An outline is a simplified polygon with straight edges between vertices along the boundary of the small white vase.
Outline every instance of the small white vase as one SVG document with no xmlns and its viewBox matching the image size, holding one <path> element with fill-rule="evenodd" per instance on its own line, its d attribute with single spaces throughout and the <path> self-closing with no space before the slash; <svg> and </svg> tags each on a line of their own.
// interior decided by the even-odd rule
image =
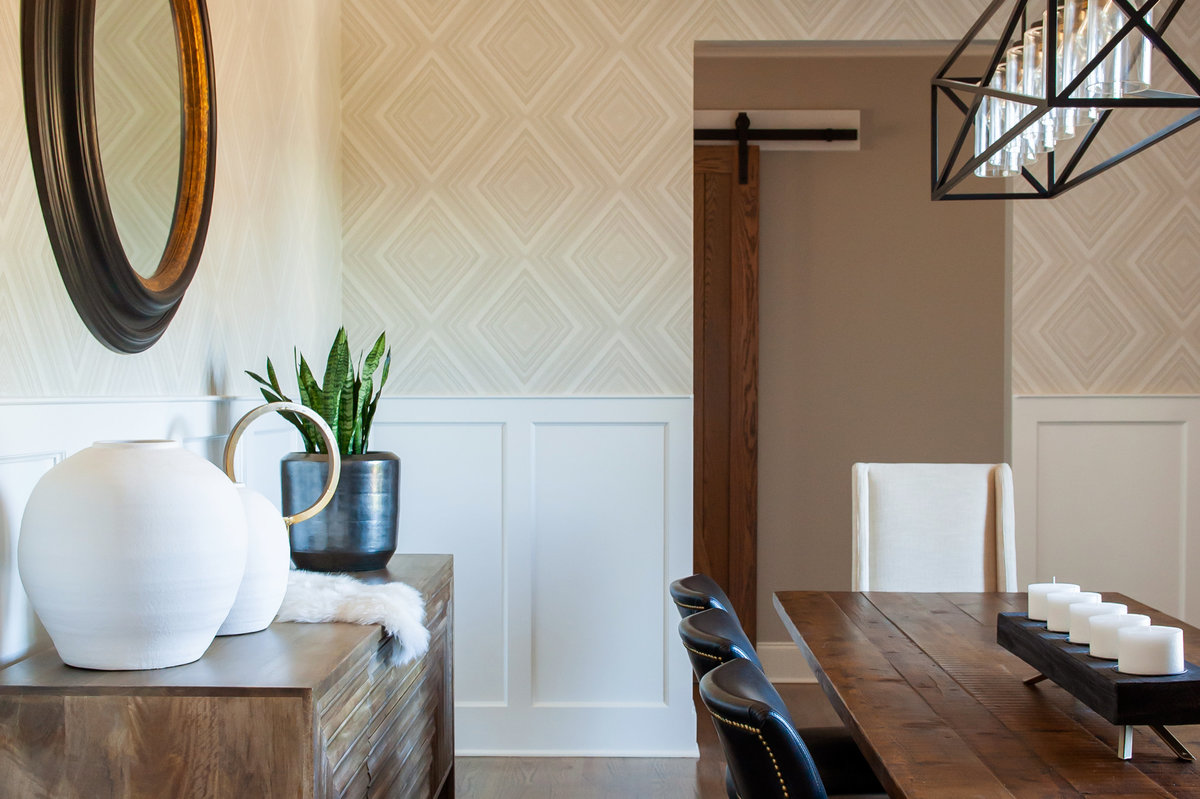
<svg viewBox="0 0 1200 799">
<path fill-rule="evenodd" d="M 26 505 L 18 546 L 18 569 L 30 600 L 65 663 L 76 667 L 111 670 L 161 668 L 195 661 L 204 654 L 233 604 L 245 565 L 246 521 L 236 489 L 217 467 L 173 441 L 100 442 L 62 461 L 40 479 Z"/>
<path fill-rule="evenodd" d="M 219 630 L 217 635 L 236 635 L 260 631 L 270 625 L 282 604 L 286 592 L 290 565 L 290 553 L 288 529 L 280 511 L 261 494 L 239 483 L 237 488 L 246 520 L 247 532 L 246 566 L 233 608 Z"/>
<path fill-rule="evenodd" d="M 278 612 L 285 598 L 291 561 L 289 526 L 319 513 L 328 503 L 335 492 L 341 469 L 337 440 L 325 420 L 312 409 L 292 402 L 274 402 L 252 409 L 235 424 L 227 439 L 223 459 L 226 475 L 236 484 L 247 533 L 246 561 L 241 584 L 234 604 L 218 635 L 235 635 L 256 632 L 268 627 Z M 236 481 L 235 468 L 235 455 L 238 444 L 251 423 L 262 416 L 276 412 L 296 414 L 307 418 L 321 434 L 328 452 L 332 453 L 331 465 L 323 491 L 311 507 L 285 518 L 274 505 L 259 493 Z"/>
</svg>

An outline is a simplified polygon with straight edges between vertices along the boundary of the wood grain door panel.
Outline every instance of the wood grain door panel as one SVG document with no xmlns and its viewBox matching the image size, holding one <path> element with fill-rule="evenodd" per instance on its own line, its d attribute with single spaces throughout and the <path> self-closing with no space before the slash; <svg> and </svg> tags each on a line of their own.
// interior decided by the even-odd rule
<svg viewBox="0 0 1200 799">
<path fill-rule="evenodd" d="M 710 575 L 725 588 L 752 642 L 756 638 L 757 506 L 758 211 L 759 151 L 750 147 L 747 184 L 738 183 L 737 150 L 733 147 L 695 147 L 694 168 L 694 415 L 694 561 L 696 570 Z"/>
</svg>

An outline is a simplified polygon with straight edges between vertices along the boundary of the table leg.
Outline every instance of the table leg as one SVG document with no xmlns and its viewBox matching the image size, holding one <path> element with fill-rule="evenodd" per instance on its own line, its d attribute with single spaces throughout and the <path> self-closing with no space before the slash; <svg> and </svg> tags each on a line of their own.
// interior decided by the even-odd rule
<svg viewBox="0 0 1200 799">
<path fill-rule="evenodd" d="M 1134 729 L 1132 725 L 1120 725 L 1118 729 L 1117 753 L 1119 758 L 1123 760 L 1131 760 L 1133 752 L 1133 733 Z"/>
<path fill-rule="evenodd" d="M 1195 757 L 1180 740 L 1164 727 L 1160 725 L 1149 725 L 1150 729 L 1170 748 L 1179 760 L 1190 762 L 1195 762 Z"/>
</svg>

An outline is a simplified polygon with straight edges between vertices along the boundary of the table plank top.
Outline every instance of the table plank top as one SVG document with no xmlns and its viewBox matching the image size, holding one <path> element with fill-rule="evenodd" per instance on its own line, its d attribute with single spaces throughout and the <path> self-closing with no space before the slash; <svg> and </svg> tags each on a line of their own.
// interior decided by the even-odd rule
<svg viewBox="0 0 1200 799">
<path fill-rule="evenodd" d="M 1115 797 L 1138 799 L 1145 797 L 1200 799 L 1200 765 L 1180 761 L 1152 734 L 1138 727 L 1133 761 L 1120 761 L 1114 750 L 1118 730 L 1050 681 L 1029 688 L 1021 682 L 1035 671 L 996 643 L 996 615 L 1004 611 L 1025 612 L 1025 594 L 986 594 L 793 591 L 775 593 L 774 605 L 826 693 L 893 799 L 927 799 Z M 1200 658 L 1200 631 L 1116 593 L 1104 598 L 1127 603 L 1131 612 L 1146 612 L 1155 624 L 1183 626 L 1188 660 Z M 1176 728 L 1183 740 L 1200 741 L 1200 728 Z"/>
</svg>

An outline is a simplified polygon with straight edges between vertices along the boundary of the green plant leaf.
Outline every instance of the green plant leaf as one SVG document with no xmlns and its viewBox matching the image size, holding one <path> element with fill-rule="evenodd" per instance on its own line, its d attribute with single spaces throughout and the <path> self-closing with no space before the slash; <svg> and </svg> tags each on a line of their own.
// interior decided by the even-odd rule
<svg viewBox="0 0 1200 799">
<path fill-rule="evenodd" d="M 269 382 L 257 374 L 249 370 L 245 370 L 245 374 L 246 374 L 254 380 L 259 383 L 269 388 L 274 388 Z"/>
<path fill-rule="evenodd" d="M 340 396 L 339 423 L 337 434 L 341 454 L 354 454 L 351 448 L 351 442 L 356 419 L 355 415 L 356 397 L 359 386 L 352 367 L 348 366 L 347 372 Z"/>
<path fill-rule="evenodd" d="M 379 382 L 380 394 L 385 386 L 388 377 L 391 359 L 390 347 L 387 352 L 385 360 L 384 360 L 382 373 Z"/>
<path fill-rule="evenodd" d="M 269 357 L 267 358 L 267 371 L 271 386 L 279 396 L 284 396 L 279 384 L 275 369 Z"/>
<path fill-rule="evenodd" d="M 354 423 L 351 440 L 351 450 L 353 454 L 362 454 L 366 451 L 363 447 L 364 439 L 364 421 L 363 414 L 365 406 L 372 393 L 372 380 L 369 373 L 364 373 L 361 383 L 356 388 L 356 406 L 354 412 Z"/>
<path fill-rule="evenodd" d="M 308 452 L 308 436 L 304 426 L 304 420 L 298 414 L 288 411 L 277 411 L 278 415 L 285 419 L 297 429 L 305 440 L 306 450 Z M 261 388 L 260 390 L 265 400 L 269 403 L 287 401 L 265 388 Z"/>
<path fill-rule="evenodd" d="M 322 414 L 328 423 L 335 436 L 339 438 L 339 420 L 341 415 L 342 399 L 347 373 L 350 369 L 350 357 L 346 332 L 344 326 L 337 333 L 328 355 L 323 380 L 323 409 Z"/>
<path fill-rule="evenodd" d="M 369 450 L 369 438 L 372 422 L 390 369 L 391 355 L 389 348 L 384 359 L 382 371 L 378 385 L 379 389 L 372 398 L 370 394 L 370 387 L 364 394 L 364 403 L 363 410 L 359 413 L 362 417 L 361 446 L 361 453 Z M 372 351 L 373 355 L 376 349 L 380 349 L 385 336 L 381 335 Z M 371 374 L 375 371 L 372 367 Z"/>
<path fill-rule="evenodd" d="M 302 404 L 314 410 L 328 422 L 329 416 L 323 402 L 323 394 L 304 357 L 300 353 L 298 371 L 298 382 Z M 305 443 L 310 447 L 309 452 L 325 452 L 324 441 L 318 429 L 312 423 L 305 421 L 303 426 L 308 432 Z"/>
<path fill-rule="evenodd" d="M 381 333 L 368 354 L 362 369 L 362 378 L 372 377 L 377 369 L 385 349 L 385 333 Z"/>
<path fill-rule="evenodd" d="M 369 433 L 382 391 L 382 388 L 370 403 L 368 403 L 364 411 L 362 444 L 364 452 L 368 451 L 369 443 Z"/>
</svg>

